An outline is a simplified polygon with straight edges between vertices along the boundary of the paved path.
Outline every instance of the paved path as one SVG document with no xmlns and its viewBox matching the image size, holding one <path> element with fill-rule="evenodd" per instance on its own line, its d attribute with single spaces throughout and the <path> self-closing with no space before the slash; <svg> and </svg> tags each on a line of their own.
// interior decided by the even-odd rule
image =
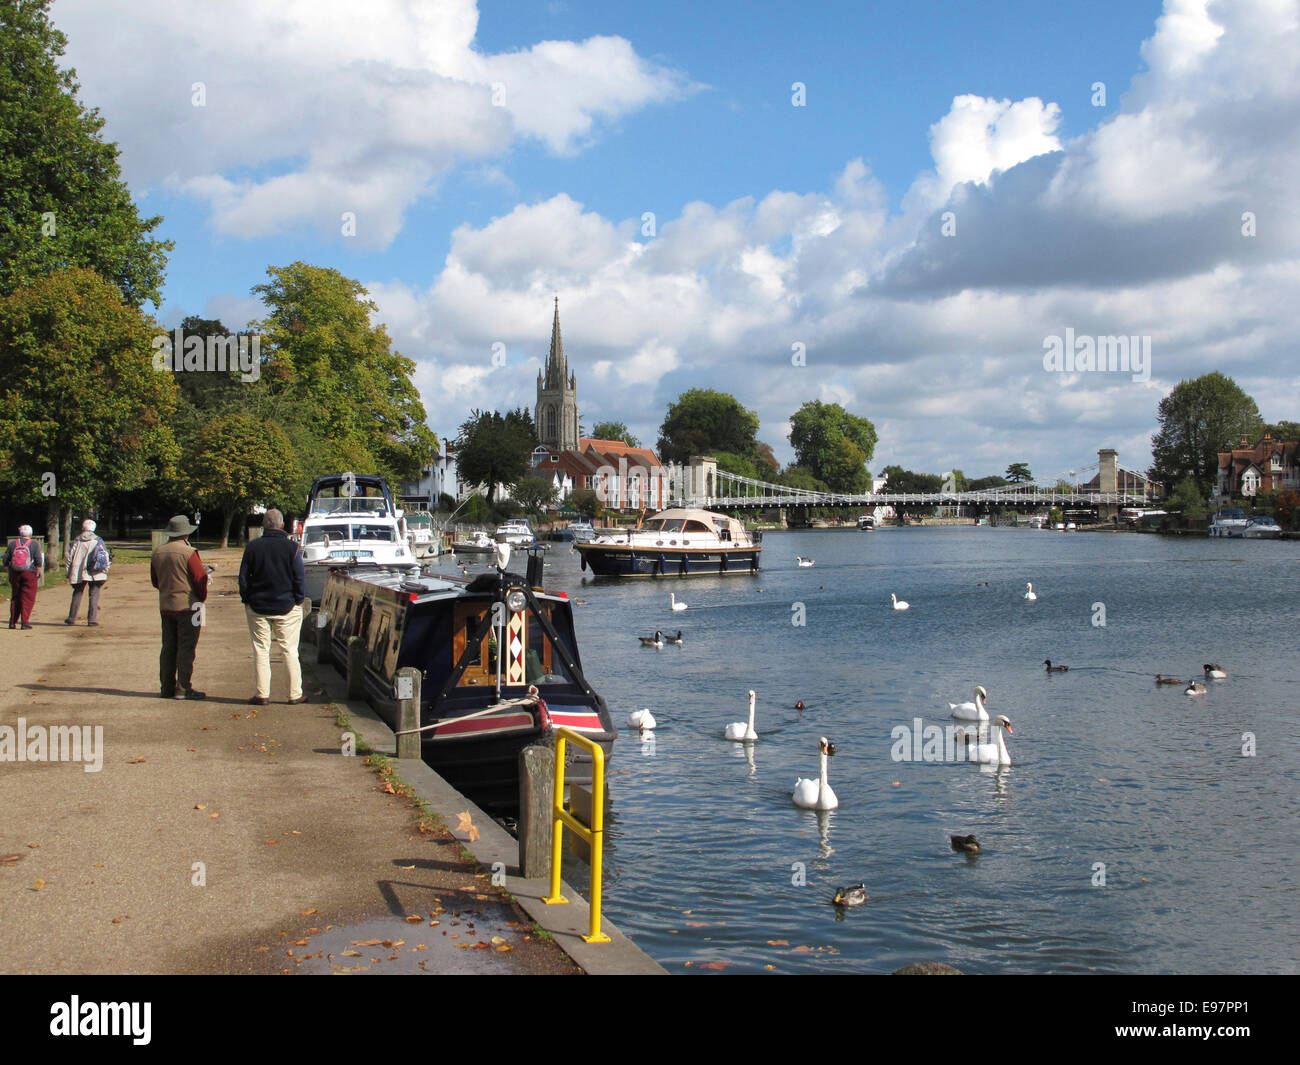
<svg viewBox="0 0 1300 1065">
<path fill-rule="evenodd" d="M 102 769 L 92 773 L 76 762 L 0 761 L 0 969 L 12 973 L 161 973 L 368 970 L 446 972 L 574 972 L 574 966 L 554 944 L 536 939 L 525 916 L 507 902 L 449 835 L 421 836 L 407 801 L 386 793 L 363 759 L 342 757 L 334 710 L 320 702 L 288 707 L 284 667 L 273 660 L 272 705 L 252 708 L 253 670 L 249 637 L 234 581 L 240 552 L 203 552 L 205 561 L 218 563 L 198 651 L 194 682 L 209 698 L 199 702 L 164 700 L 157 695 L 160 639 L 156 597 L 145 565 L 116 565 L 102 597 L 101 627 L 64 626 L 69 592 L 62 586 L 40 592 L 30 631 L 0 629 L 0 727 L 80 725 L 103 728 Z"/>
</svg>

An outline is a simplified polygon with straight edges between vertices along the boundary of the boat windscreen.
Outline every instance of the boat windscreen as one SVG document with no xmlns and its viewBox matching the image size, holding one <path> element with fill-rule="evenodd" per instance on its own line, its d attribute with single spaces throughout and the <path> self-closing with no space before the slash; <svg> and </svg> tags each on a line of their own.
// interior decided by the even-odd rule
<svg viewBox="0 0 1300 1065">
<path fill-rule="evenodd" d="M 345 541 L 348 537 L 349 528 L 347 524 L 311 525 L 304 532 L 304 544 L 327 543 L 327 537 L 329 541 Z"/>
</svg>

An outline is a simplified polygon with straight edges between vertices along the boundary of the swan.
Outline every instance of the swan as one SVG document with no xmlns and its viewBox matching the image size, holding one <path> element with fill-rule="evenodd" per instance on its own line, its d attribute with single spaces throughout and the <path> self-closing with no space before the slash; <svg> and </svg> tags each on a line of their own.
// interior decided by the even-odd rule
<svg viewBox="0 0 1300 1065">
<path fill-rule="evenodd" d="M 1011 765 L 1011 760 L 1005 744 L 1003 729 L 1009 734 L 1013 734 L 1010 721 L 1003 715 L 999 715 L 992 724 L 996 734 L 996 742 L 968 744 L 968 757 L 970 761 L 993 765 Z"/>
<path fill-rule="evenodd" d="M 1055 666 L 1052 665 L 1050 660 L 1045 660 L 1044 664 L 1048 673 L 1057 672 L 1067 672 L 1070 667 L 1061 665 Z"/>
<path fill-rule="evenodd" d="M 1203 682 L 1195 681 L 1191 681 L 1183 692 L 1189 696 L 1193 696 L 1206 694 L 1208 690 L 1207 686 Z"/>
<path fill-rule="evenodd" d="M 865 903 L 868 898 L 865 888 L 865 882 L 861 884 L 837 889 L 831 904 L 841 907 L 859 906 Z"/>
<path fill-rule="evenodd" d="M 755 741 L 759 738 L 754 728 L 756 695 L 751 689 L 748 693 L 749 703 L 749 714 L 747 722 L 736 722 L 727 725 L 724 731 L 725 739 L 733 741 L 750 742 Z"/>
<path fill-rule="evenodd" d="M 1227 679 L 1227 673 L 1218 664 L 1204 664 L 1203 669 L 1206 677 L 1210 679 Z"/>
<path fill-rule="evenodd" d="M 907 602 L 898 600 L 895 593 L 891 593 L 891 598 L 894 610 L 906 610 L 910 608 L 910 604 Z"/>
<path fill-rule="evenodd" d="M 679 629 L 675 636 L 669 635 L 664 636 L 665 642 L 681 645 L 683 642 L 683 638 L 682 631 Z"/>
<path fill-rule="evenodd" d="M 1033 587 L 1031 582 L 1027 582 L 1027 591 L 1023 597 L 1025 600 L 1032 601 L 1036 601 L 1038 597 L 1033 591 Z"/>
<path fill-rule="evenodd" d="M 684 611 L 688 609 L 688 606 L 684 602 L 678 603 L 675 598 L 675 593 L 670 593 L 670 601 L 671 609 L 676 612 Z"/>
<path fill-rule="evenodd" d="M 981 853 L 981 847 L 974 834 L 964 836 L 950 835 L 951 846 L 954 851 L 962 852 L 973 856 Z"/>
<path fill-rule="evenodd" d="M 792 797 L 794 804 L 803 808 L 821 810 L 832 810 L 838 808 L 838 800 L 828 783 L 828 757 L 836 754 L 836 747 L 824 737 L 819 737 L 819 765 L 820 777 L 819 781 L 803 778 L 797 779 Z"/>
<path fill-rule="evenodd" d="M 801 556 L 796 556 L 796 562 L 799 567 L 813 567 L 815 560 L 810 558 L 806 559 Z"/>
<path fill-rule="evenodd" d="M 989 716 L 983 703 L 987 698 L 987 691 L 981 686 L 976 686 L 974 693 L 974 702 L 967 702 L 960 704 L 949 703 L 952 717 L 960 720 L 989 721 Z"/>
<path fill-rule="evenodd" d="M 635 728 L 641 731 L 647 731 L 656 729 L 657 723 L 649 708 L 631 712 L 628 716 L 627 721 L 628 726 Z"/>
<path fill-rule="evenodd" d="M 651 647 L 662 648 L 664 638 L 661 631 L 657 630 L 652 637 L 638 637 L 642 645 Z"/>
<path fill-rule="evenodd" d="M 1181 684 L 1183 683 L 1179 678 L 1166 677 L 1158 673 L 1155 678 L 1155 682 L 1159 685 L 1164 685 Z"/>
</svg>

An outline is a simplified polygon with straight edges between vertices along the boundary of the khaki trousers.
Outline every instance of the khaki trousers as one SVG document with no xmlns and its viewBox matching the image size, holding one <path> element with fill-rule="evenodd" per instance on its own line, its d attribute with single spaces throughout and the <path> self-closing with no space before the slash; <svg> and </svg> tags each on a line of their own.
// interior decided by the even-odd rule
<svg viewBox="0 0 1300 1065">
<path fill-rule="evenodd" d="M 298 650 L 303 613 L 302 607 L 295 607 L 285 614 L 278 616 L 263 616 L 246 606 L 246 615 L 252 640 L 255 664 L 255 696 L 262 698 L 270 698 L 271 672 L 270 651 L 273 638 L 285 661 L 288 672 L 290 699 L 298 699 L 303 695 L 302 676 Z"/>
</svg>

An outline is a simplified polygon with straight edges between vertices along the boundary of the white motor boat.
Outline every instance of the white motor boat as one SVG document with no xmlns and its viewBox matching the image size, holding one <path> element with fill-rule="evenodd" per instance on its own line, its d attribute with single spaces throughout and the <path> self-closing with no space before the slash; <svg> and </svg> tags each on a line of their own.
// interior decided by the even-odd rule
<svg viewBox="0 0 1300 1065">
<path fill-rule="evenodd" d="M 1214 538 L 1228 537 L 1237 538 L 1243 537 L 1248 524 L 1248 520 L 1244 510 L 1240 508 L 1223 508 L 1217 512 L 1207 529 L 1207 536 Z"/>
<path fill-rule="evenodd" d="M 1243 538 L 1260 539 L 1278 539 L 1281 535 L 1282 529 L 1273 517 L 1261 515 L 1250 518 L 1242 534 Z"/>
<path fill-rule="evenodd" d="M 514 518 L 508 520 L 496 529 L 496 541 L 515 545 L 532 544 L 536 542 L 536 536 L 527 519 L 521 518 Z"/>
<path fill-rule="evenodd" d="M 757 574 L 762 547 L 757 535 L 752 535 L 739 520 L 722 514 L 696 509 L 679 508 L 662 511 L 649 518 L 640 529 L 604 532 L 588 543 L 574 543 L 574 549 L 580 554 L 582 568 L 602 576 L 685 576 L 699 574 Z"/>
</svg>

